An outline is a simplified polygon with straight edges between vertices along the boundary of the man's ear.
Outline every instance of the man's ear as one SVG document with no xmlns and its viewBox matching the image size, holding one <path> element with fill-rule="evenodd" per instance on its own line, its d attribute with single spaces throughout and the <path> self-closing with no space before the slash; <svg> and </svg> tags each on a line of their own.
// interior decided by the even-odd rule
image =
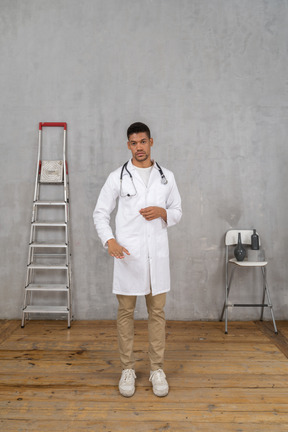
<svg viewBox="0 0 288 432">
<path fill-rule="evenodd" d="M 150 138 L 150 147 L 152 147 L 154 142 L 153 143 L 153 138 Z"/>
<path fill-rule="evenodd" d="M 127 145 L 128 149 L 130 150 L 131 149 L 130 142 L 128 140 Z"/>
</svg>

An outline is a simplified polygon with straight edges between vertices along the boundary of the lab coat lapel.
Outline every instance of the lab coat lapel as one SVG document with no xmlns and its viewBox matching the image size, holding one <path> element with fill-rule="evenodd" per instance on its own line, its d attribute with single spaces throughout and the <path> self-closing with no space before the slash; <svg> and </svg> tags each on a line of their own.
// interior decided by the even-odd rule
<svg viewBox="0 0 288 432">
<path fill-rule="evenodd" d="M 138 185 L 140 181 L 140 185 L 146 188 L 146 186 L 143 180 L 138 172 L 136 168 L 133 164 L 131 160 L 131 158 L 128 163 L 128 169 L 131 173 L 134 179 L 135 182 L 136 180 L 137 185 Z M 137 186 L 136 187 L 137 189 Z"/>
<path fill-rule="evenodd" d="M 155 165 L 155 160 L 153 163 L 153 167 L 151 171 L 148 183 L 148 189 L 156 180 L 157 182 L 157 176 L 159 176 L 159 173 L 157 167 Z"/>
</svg>

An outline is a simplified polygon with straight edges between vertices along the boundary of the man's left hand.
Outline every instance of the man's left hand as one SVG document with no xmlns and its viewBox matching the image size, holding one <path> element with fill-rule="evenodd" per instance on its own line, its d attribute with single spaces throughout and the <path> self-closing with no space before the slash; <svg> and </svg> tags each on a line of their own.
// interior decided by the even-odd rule
<svg viewBox="0 0 288 432">
<path fill-rule="evenodd" d="M 140 214 L 147 220 L 150 221 L 156 219 L 160 217 L 166 222 L 167 222 L 167 213 L 165 209 L 161 207 L 154 206 L 150 206 L 140 210 Z"/>
</svg>

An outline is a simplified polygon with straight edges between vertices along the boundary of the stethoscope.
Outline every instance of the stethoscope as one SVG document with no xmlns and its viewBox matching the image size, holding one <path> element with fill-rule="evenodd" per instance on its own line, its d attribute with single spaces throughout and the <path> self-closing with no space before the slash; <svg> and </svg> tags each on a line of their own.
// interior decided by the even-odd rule
<svg viewBox="0 0 288 432">
<path fill-rule="evenodd" d="M 137 190 L 135 186 L 133 178 L 131 173 L 128 169 L 127 166 L 129 161 L 127 161 L 123 166 L 121 171 L 120 178 L 120 195 L 121 197 L 125 197 L 127 196 L 129 197 L 134 196 L 137 194 Z M 123 195 L 122 192 L 122 184 L 123 174 L 124 170 L 126 170 L 130 178 L 134 189 L 134 193 L 133 194 L 129 194 Z M 155 164 L 158 170 L 161 177 L 161 183 L 165 185 L 169 182 L 168 181 L 165 176 L 160 166 L 156 161 Z"/>
</svg>

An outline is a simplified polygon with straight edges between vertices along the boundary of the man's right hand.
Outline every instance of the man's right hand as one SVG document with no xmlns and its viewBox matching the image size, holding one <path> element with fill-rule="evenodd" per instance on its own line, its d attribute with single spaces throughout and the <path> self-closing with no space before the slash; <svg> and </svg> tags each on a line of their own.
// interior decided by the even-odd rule
<svg viewBox="0 0 288 432">
<path fill-rule="evenodd" d="M 122 259 L 125 257 L 124 252 L 128 255 L 130 255 L 129 251 L 125 248 L 117 243 L 117 242 L 114 238 L 107 240 L 108 247 L 108 251 L 109 255 L 114 257 L 118 259 Z"/>
</svg>

